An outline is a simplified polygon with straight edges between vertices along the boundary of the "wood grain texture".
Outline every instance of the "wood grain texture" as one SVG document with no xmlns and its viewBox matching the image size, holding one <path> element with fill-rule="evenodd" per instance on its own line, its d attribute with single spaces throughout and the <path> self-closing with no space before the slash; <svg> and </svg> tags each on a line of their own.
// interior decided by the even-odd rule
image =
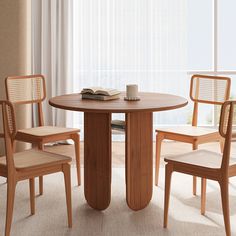
<svg viewBox="0 0 236 236">
<path fill-rule="evenodd" d="M 73 138 L 75 149 L 75 156 L 76 162 L 77 176 L 78 186 L 82 185 L 81 184 L 81 178 L 80 163 L 80 135 L 78 133 L 74 133 L 76 134 L 71 135 L 72 140 Z"/>
<path fill-rule="evenodd" d="M 176 109 L 184 106 L 188 103 L 186 99 L 182 97 L 168 94 L 154 93 L 148 93 L 140 92 L 139 95 L 141 99 L 140 101 L 125 101 L 123 98 L 126 94 L 123 92 L 118 100 L 103 101 L 83 99 L 81 98 L 81 94 L 72 94 L 64 95 L 52 98 L 49 100 L 49 104 L 55 107 L 68 110 L 101 113 L 101 112 L 122 113 L 143 111 L 149 112 L 153 111 L 161 111 L 165 110 Z"/>
<path fill-rule="evenodd" d="M 85 113 L 84 116 L 84 175 L 84 187 L 85 197 L 89 205 L 93 208 L 99 210 L 104 210 L 109 206 L 111 197 L 111 124 L 110 126 L 111 118 L 111 113 Z"/>
<path fill-rule="evenodd" d="M 195 195 L 196 197 L 197 191 L 197 177 L 195 176 L 193 176 L 193 190 L 192 188 L 193 195 Z M 198 142 L 194 140 L 192 144 L 192 148 L 193 150 L 197 150 L 198 148 Z"/>
<path fill-rule="evenodd" d="M 143 113 L 130 113 L 126 114 L 126 200 L 129 207 L 134 210 L 140 210 L 146 207 L 150 201 L 152 197 L 153 172 L 153 168 L 152 133 L 152 125 L 153 121 L 151 112 Z"/>
<path fill-rule="evenodd" d="M 35 213 L 35 178 L 33 178 L 29 179 L 30 197 L 30 205 L 31 215 L 34 215 Z"/>
<path fill-rule="evenodd" d="M 63 109 L 84 112 L 84 128 L 85 138 L 84 155 L 85 159 L 84 163 L 85 169 L 85 198 L 90 206 L 98 210 L 104 210 L 109 206 L 111 191 L 111 113 L 126 113 L 126 120 L 127 124 L 126 135 L 126 181 L 127 189 L 126 196 L 128 206 L 134 210 L 140 210 L 147 206 L 152 196 L 152 131 L 153 127 L 152 120 L 152 112 L 165 110 L 176 109 L 184 106 L 188 103 L 186 99 L 178 96 L 168 94 L 148 93 L 139 93 L 141 101 L 124 101 L 125 93 L 121 93 L 120 99 L 108 101 L 90 100 L 82 99 L 80 94 L 69 94 L 51 98 L 49 102 L 52 106 Z"/>
<path fill-rule="evenodd" d="M 39 195 L 43 195 L 43 176 L 39 176 Z M 43 151 L 44 149 L 44 144 L 41 142 L 39 142 L 38 145 L 38 149 Z"/>
<path fill-rule="evenodd" d="M 161 144 L 163 140 L 164 136 L 163 135 L 158 133 L 156 137 L 156 153 L 155 168 L 156 172 L 155 170 L 155 185 L 158 186 L 159 176 L 160 161 L 161 155 Z"/>
<path fill-rule="evenodd" d="M 206 188 L 207 180 L 203 178 L 201 178 L 201 214 L 204 215 L 205 215 L 206 197 Z"/>
<path fill-rule="evenodd" d="M 72 209 L 71 192 L 71 179 L 70 164 L 66 163 L 68 164 L 63 164 L 62 169 L 64 176 L 65 187 L 66 195 L 67 210 L 68 222 L 68 227 L 71 228 L 72 228 Z"/>
</svg>

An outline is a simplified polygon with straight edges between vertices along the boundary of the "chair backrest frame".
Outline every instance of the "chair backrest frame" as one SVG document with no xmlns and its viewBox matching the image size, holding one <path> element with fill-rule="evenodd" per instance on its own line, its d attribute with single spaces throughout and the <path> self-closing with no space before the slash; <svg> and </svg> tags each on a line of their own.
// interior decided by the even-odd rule
<svg viewBox="0 0 236 236">
<path fill-rule="evenodd" d="M 0 105 L 2 113 L 2 119 L 3 133 L 0 133 L 0 137 L 4 138 L 5 146 L 6 159 L 7 167 L 7 171 L 8 175 L 13 173 L 16 171 L 14 163 L 13 152 L 13 144 L 15 137 L 16 133 L 15 116 L 13 105 L 11 102 L 4 100 L 0 100 Z"/>
<path fill-rule="evenodd" d="M 5 84 L 7 99 L 13 103 L 14 105 L 27 104 L 37 104 L 38 114 L 38 118 L 39 126 L 43 126 L 44 124 L 43 111 L 42 106 L 42 102 L 45 100 L 46 96 L 46 84 L 44 76 L 40 74 L 35 74 L 37 75 L 16 76 L 10 76 L 5 79 Z M 14 80 L 18 80 L 39 79 L 37 78 L 41 79 L 42 83 L 42 97 L 38 99 L 25 100 L 17 101 L 13 101 L 11 100 L 10 91 L 10 81 Z M 15 92 L 17 92 L 16 90 Z"/>
<path fill-rule="evenodd" d="M 5 83 L 7 99 L 13 103 L 14 104 L 28 104 L 39 103 L 45 100 L 46 96 L 46 88 L 45 79 L 43 75 L 38 74 L 36 75 L 17 76 L 9 76 L 5 79 Z M 40 79 L 42 82 L 42 97 L 37 99 L 31 99 L 15 101 L 12 98 L 11 100 L 10 90 L 10 86 L 11 88 L 10 82 L 16 80 L 14 81 L 18 80 L 18 81 L 22 80 L 22 82 L 25 80 L 29 80 L 30 78 L 33 82 L 33 79 Z M 36 87 L 35 89 L 37 89 Z M 15 92 L 17 92 L 16 90 Z"/>
<path fill-rule="evenodd" d="M 236 131 L 233 131 L 233 123 L 236 118 L 236 112 L 235 114 L 236 108 L 236 100 L 234 101 L 227 101 L 222 105 L 221 112 L 219 130 L 219 132 L 222 137 L 225 138 L 225 142 L 222 161 L 221 167 L 222 173 L 228 175 L 228 170 L 230 159 L 231 148 L 231 144 L 232 138 L 236 138 Z"/>
<path fill-rule="evenodd" d="M 228 77 L 217 76 L 205 75 L 196 74 L 191 77 L 190 88 L 190 99 L 194 102 L 193 115 L 192 122 L 192 126 L 197 126 L 198 120 L 198 104 L 200 103 L 216 105 L 222 105 L 225 101 L 229 99 L 230 93 L 231 81 L 232 80 Z M 194 83 L 197 78 L 197 87 L 195 93 L 199 94 L 199 79 L 205 80 L 204 79 L 211 81 L 209 80 L 216 81 L 225 81 L 226 83 L 224 94 L 224 99 L 221 101 L 212 101 L 208 100 L 198 99 L 193 96 L 194 88 Z"/>
</svg>

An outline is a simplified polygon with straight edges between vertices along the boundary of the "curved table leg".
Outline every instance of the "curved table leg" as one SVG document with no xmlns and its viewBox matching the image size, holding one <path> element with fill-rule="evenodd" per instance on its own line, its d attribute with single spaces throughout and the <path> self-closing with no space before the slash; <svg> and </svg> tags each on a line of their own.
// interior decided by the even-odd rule
<svg viewBox="0 0 236 236">
<path fill-rule="evenodd" d="M 140 210 L 146 207 L 149 203 L 152 197 L 153 179 L 153 151 L 152 146 L 153 138 L 152 134 L 153 130 L 153 124 L 152 113 L 138 112 L 128 113 L 126 115 L 126 200 L 129 207 L 134 210 Z"/>
<path fill-rule="evenodd" d="M 89 205 L 93 208 L 99 210 L 104 210 L 109 206 L 111 197 L 111 114 L 107 113 L 84 113 L 84 187 L 85 197 Z"/>
</svg>

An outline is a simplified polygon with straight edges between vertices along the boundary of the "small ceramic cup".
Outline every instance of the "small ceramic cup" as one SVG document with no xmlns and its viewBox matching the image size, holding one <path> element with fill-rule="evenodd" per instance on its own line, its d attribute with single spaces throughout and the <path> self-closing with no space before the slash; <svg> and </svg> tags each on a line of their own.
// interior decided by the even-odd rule
<svg viewBox="0 0 236 236">
<path fill-rule="evenodd" d="M 126 96 L 128 99 L 137 98 L 138 96 L 138 85 L 136 84 L 128 84 L 130 85 L 126 85 Z"/>
</svg>

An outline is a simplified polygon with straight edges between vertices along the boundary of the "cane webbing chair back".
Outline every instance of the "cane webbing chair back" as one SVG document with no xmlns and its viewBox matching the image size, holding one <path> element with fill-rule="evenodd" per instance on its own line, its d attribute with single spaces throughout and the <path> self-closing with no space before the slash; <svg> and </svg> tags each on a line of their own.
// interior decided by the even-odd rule
<svg viewBox="0 0 236 236">
<path fill-rule="evenodd" d="M 2 121 L 1 124 L 2 128 L 3 126 L 3 131 L 0 132 L 0 137 L 4 138 L 5 144 L 6 159 L 7 165 L 8 173 L 11 173 L 11 171 L 15 171 L 15 168 L 13 156 L 13 146 L 12 148 L 13 143 L 16 133 L 15 116 L 13 106 L 9 101 L 0 100 L 0 113 L 1 117 L 0 120 Z"/>
<path fill-rule="evenodd" d="M 219 131 L 222 137 L 226 138 L 228 128 L 230 128 L 229 126 L 230 118 L 230 114 L 232 115 L 231 120 L 232 118 L 232 133 L 231 137 L 234 138 L 236 138 L 236 101 L 226 101 L 222 107 L 221 113 L 220 124 Z"/>
<path fill-rule="evenodd" d="M 229 99 L 231 82 L 230 78 L 226 77 L 215 76 L 201 75 L 193 75 L 191 79 L 190 92 L 190 97 L 192 101 L 200 103 L 215 104 L 222 105 L 225 101 Z"/>
<path fill-rule="evenodd" d="M 3 130 L 4 131 L 0 132 L 0 137 L 4 137 L 7 135 L 7 137 L 9 137 L 13 140 L 15 136 L 16 132 L 15 117 L 13 106 L 11 102 L 3 100 L 0 100 L 0 108 L 1 118 Z M 7 134 L 6 133 L 7 131 Z"/>
<path fill-rule="evenodd" d="M 219 131 L 220 135 L 225 138 L 226 136 L 228 125 L 229 116 L 230 110 L 230 104 L 228 103 L 224 105 L 222 105 L 222 106 L 220 118 Z"/>
<path fill-rule="evenodd" d="M 221 136 L 225 138 L 225 143 L 222 162 L 221 168 L 222 168 L 225 170 L 222 172 L 227 173 L 227 171 L 230 161 L 231 140 L 234 138 L 236 138 L 236 101 L 226 101 L 223 105 L 221 111 L 220 121 L 219 132 Z"/>
<path fill-rule="evenodd" d="M 43 76 L 41 75 L 30 75 L 28 76 L 13 76 L 7 77 L 5 81 L 7 98 L 10 101 L 15 104 L 41 103 L 46 97 L 46 89 L 45 80 Z"/>
</svg>

